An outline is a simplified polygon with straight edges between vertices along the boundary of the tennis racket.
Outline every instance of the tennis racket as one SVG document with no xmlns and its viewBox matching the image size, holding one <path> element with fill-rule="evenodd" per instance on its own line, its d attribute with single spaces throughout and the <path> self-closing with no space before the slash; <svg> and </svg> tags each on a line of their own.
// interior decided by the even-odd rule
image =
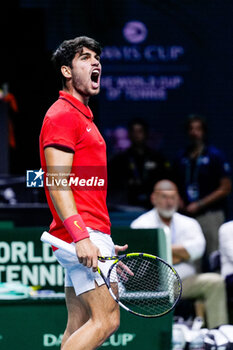
<svg viewBox="0 0 233 350">
<path fill-rule="evenodd" d="M 123 255 L 108 257 L 99 257 L 99 261 L 112 261 L 106 277 L 101 271 L 98 266 L 98 272 L 101 276 L 115 301 L 126 310 L 138 316 L 149 318 L 153 318 L 162 316 L 173 310 L 181 296 L 182 290 L 182 284 L 179 276 L 173 267 L 159 257 L 144 253 L 131 253 Z M 56 247 L 68 252 L 72 255 L 76 256 L 75 246 L 64 241 L 44 231 L 41 237 L 41 241 L 51 244 Z"/>
</svg>

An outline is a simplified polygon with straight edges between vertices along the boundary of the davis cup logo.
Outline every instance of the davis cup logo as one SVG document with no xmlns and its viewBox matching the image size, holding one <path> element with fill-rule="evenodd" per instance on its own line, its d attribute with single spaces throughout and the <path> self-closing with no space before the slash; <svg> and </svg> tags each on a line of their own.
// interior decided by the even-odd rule
<svg viewBox="0 0 233 350">
<path fill-rule="evenodd" d="M 143 42 L 146 38 L 148 33 L 147 28 L 144 23 L 143 23 L 139 21 L 131 21 L 126 23 L 123 29 L 123 34 L 126 40 L 131 43 L 133 44 L 137 44 Z"/>
</svg>

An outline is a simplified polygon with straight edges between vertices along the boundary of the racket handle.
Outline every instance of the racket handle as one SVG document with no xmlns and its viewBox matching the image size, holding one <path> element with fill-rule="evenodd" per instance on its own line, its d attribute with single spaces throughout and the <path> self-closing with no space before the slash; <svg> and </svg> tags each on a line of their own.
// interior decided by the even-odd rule
<svg viewBox="0 0 233 350">
<path fill-rule="evenodd" d="M 40 240 L 45 243 L 49 243 L 50 244 L 57 248 L 59 248 L 63 250 L 72 255 L 77 257 L 76 252 L 75 246 L 64 241 L 52 235 L 46 231 L 45 230 L 41 236 Z M 117 256 L 105 257 L 100 256 L 97 258 L 101 261 L 110 260 L 114 260 L 120 257 Z"/>
<path fill-rule="evenodd" d="M 74 256 L 76 256 L 76 253 L 75 246 L 64 241 L 56 237 L 45 231 L 44 231 L 40 239 L 41 239 L 42 242 L 51 244 L 57 248 L 59 248 Z"/>
</svg>

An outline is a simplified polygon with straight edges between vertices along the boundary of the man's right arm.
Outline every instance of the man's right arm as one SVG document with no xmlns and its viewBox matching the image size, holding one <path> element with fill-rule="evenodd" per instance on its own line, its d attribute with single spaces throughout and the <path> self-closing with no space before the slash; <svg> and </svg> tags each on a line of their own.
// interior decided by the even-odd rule
<svg viewBox="0 0 233 350">
<path fill-rule="evenodd" d="M 180 263 L 184 261 L 188 261 L 190 259 L 190 255 L 184 246 L 180 244 L 172 244 L 172 256 L 173 264 L 177 264 Z"/>
<path fill-rule="evenodd" d="M 182 220 L 180 223 L 180 233 L 181 234 L 177 233 L 179 239 L 177 241 L 178 245 L 182 246 L 184 250 L 184 253 L 186 249 L 187 255 L 183 254 L 183 258 L 187 258 L 189 254 L 189 258 L 185 260 L 187 260 L 194 261 L 202 257 L 204 253 L 205 249 L 206 243 L 200 224 L 194 219 L 186 217 L 186 220 L 184 216 Z"/>
<path fill-rule="evenodd" d="M 69 218 L 74 217 L 74 218 L 79 215 L 77 209 L 72 190 L 68 187 L 63 188 L 62 181 L 57 181 L 56 185 L 49 188 L 50 196 L 52 200 L 54 206 L 60 218 L 64 223 L 69 222 Z M 46 147 L 44 151 L 45 155 L 47 170 L 49 173 L 53 173 L 57 174 L 57 180 L 68 179 L 72 168 L 73 158 L 73 152 L 66 149 L 57 148 L 53 147 Z M 97 269 L 98 261 L 97 259 L 98 255 L 101 255 L 99 249 L 93 244 L 89 238 L 85 238 L 80 240 L 73 239 L 76 243 L 76 250 L 79 261 L 84 265 L 88 267 L 92 267 L 95 272 Z M 73 238 L 72 232 L 69 232 L 71 235 Z M 85 236 L 88 237 L 88 234 Z M 84 226 L 84 230 L 86 229 Z"/>
</svg>

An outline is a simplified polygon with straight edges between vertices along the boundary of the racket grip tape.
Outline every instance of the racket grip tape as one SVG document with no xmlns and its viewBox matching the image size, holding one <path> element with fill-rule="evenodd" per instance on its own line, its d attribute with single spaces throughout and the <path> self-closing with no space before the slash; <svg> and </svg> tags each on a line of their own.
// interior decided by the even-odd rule
<svg viewBox="0 0 233 350">
<path fill-rule="evenodd" d="M 54 236 L 50 233 L 46 231 L 44 231 L 40 238 L 41 241 L 45 243 L 48 243 L 52 245 L 57 248 L 59 248 L 70 254 L 74 256 L 77 256 L 76 251 L 74 244 L 71 244 L 66 242 L 59 238 Z M 112 256 L 106 257 L 100 256 L 99 255 L 98 260 L 102 261 L 101 260 L 105 261 L 106 260 L 112 260 L 117 259 L 117 256 Z"/>
<path fill-rule="evenodd" d="M 42 242 L 47 243 L 48 243 L 67 252 L 74 256 L 76 256 L 76 250 L 74 245 L 72 244 L 70 244 L 56 237 L 45 231 L 44 231 L 40 239 L 41 239 Z"/>
<path fill-rule="evenodd" d="M 59 248 L 74 256 L 77 256 L 75 246 L 72 244 L 70 244 L 52 235 L 49 232 L 45 231 L 44 231 L 40 239 L 42 242 L 50 244 L 57 248 Z M 112 260 L 112 258 L 112 257 L 101 257 L 103 256 L 97 258 L 100 260 Z M 117 258 L 118 257 L 114 257 L 113 258 Z"/>
</svg>

